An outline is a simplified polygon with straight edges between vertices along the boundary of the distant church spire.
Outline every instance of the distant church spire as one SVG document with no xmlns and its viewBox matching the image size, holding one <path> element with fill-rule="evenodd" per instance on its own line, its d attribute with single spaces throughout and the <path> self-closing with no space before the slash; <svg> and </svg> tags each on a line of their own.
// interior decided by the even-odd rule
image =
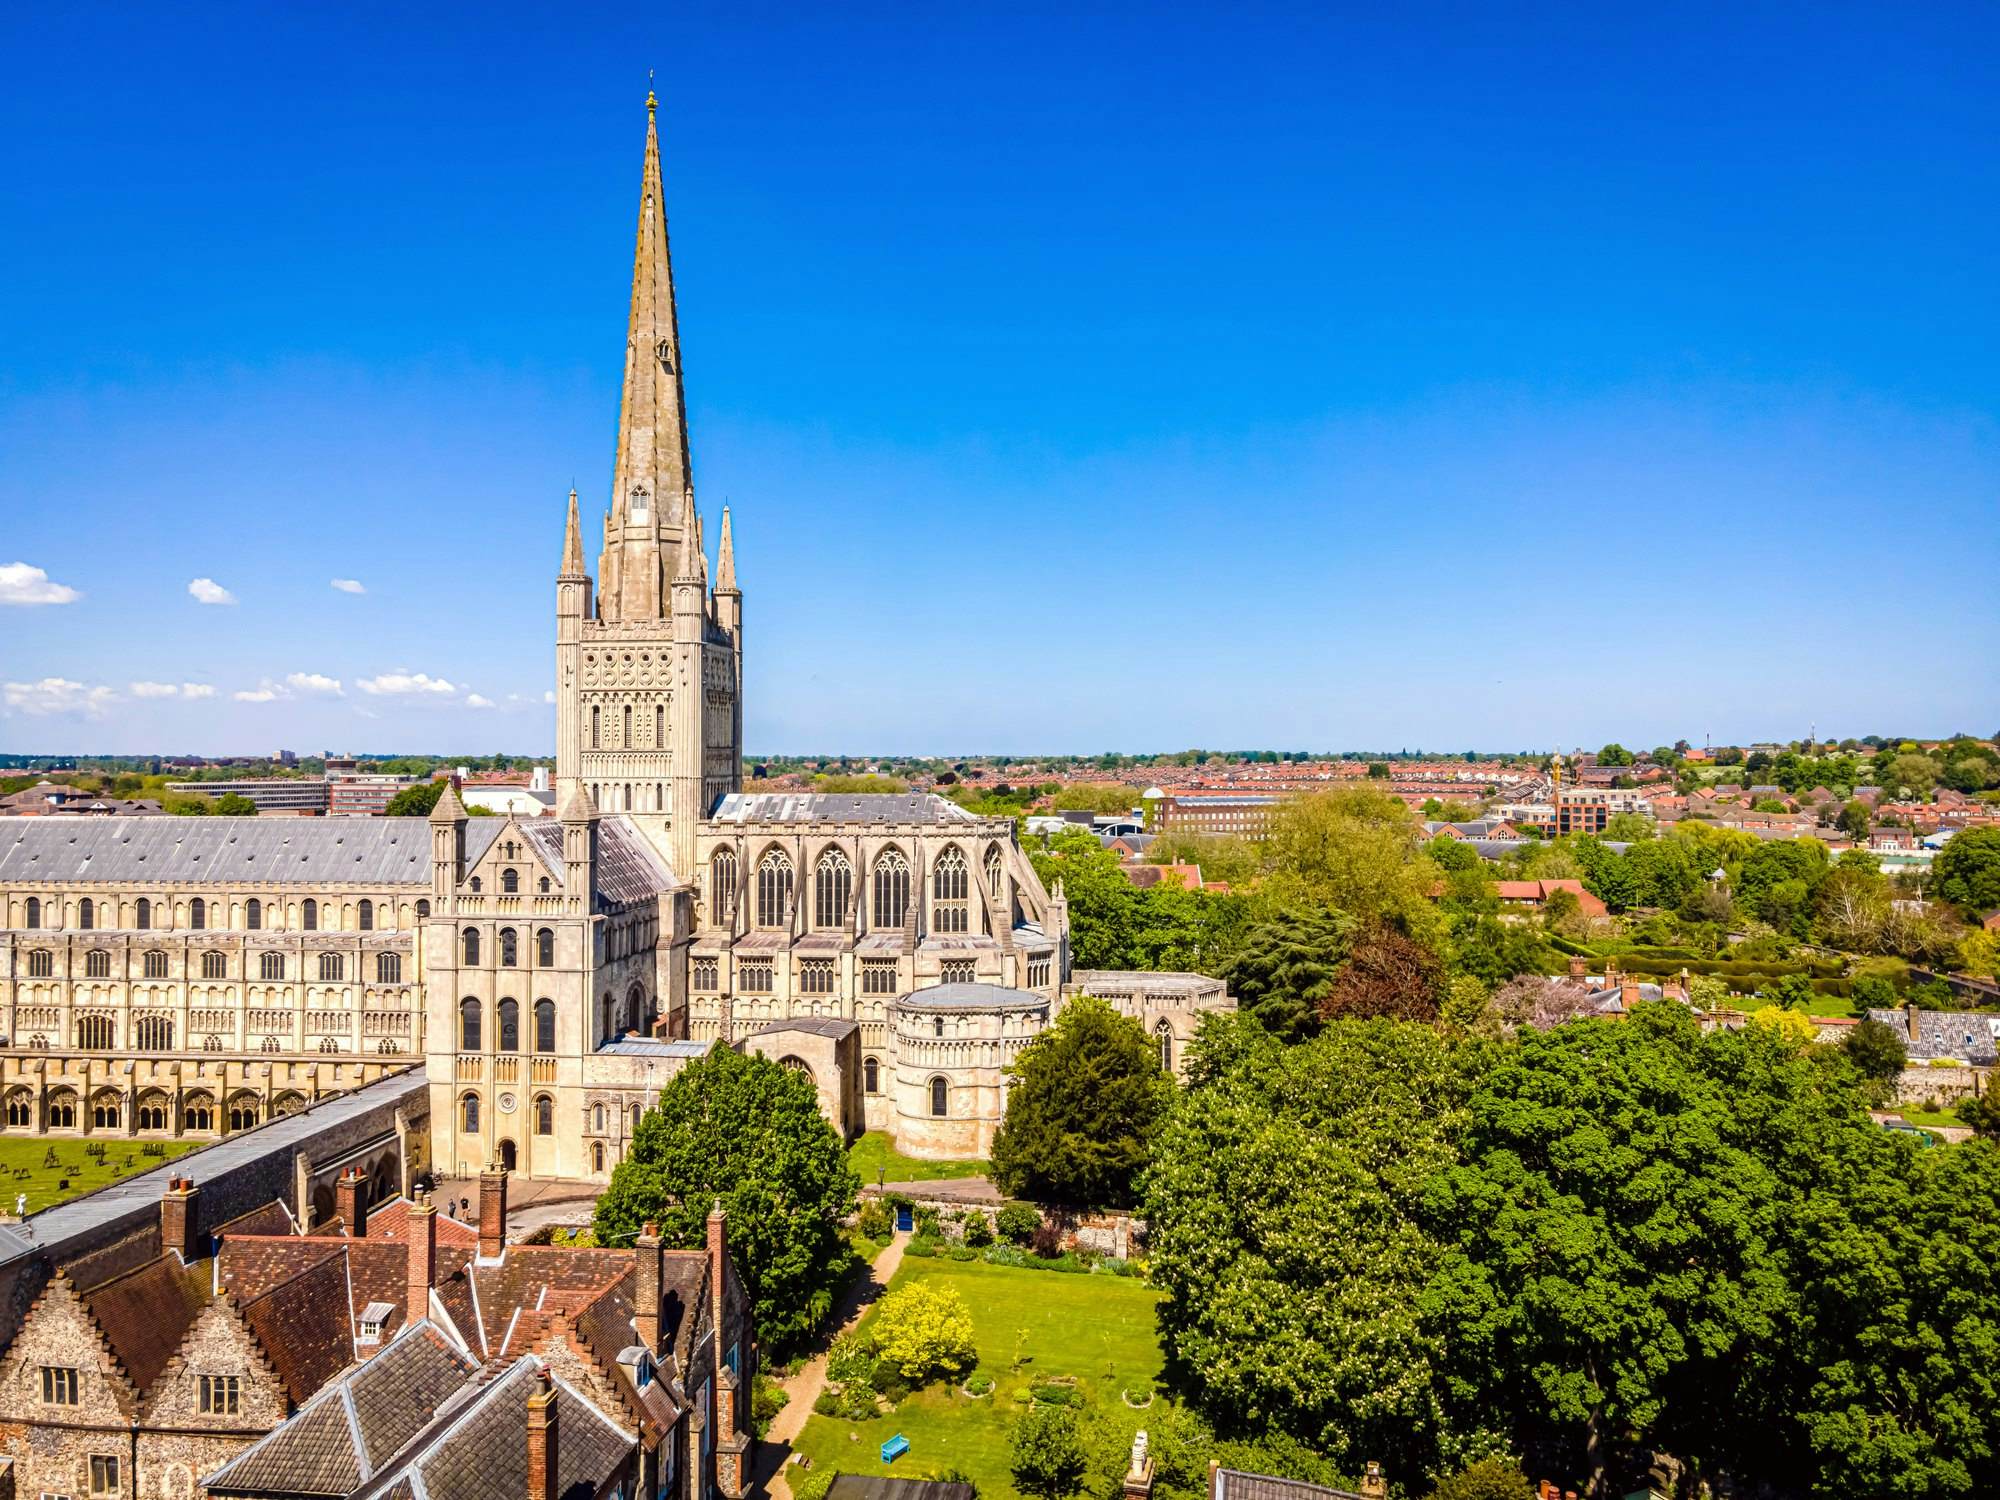
<svg viewBox="0 0 2000 1500">
<path fill-rule="evenodd" d="M 682 505 L 692 488 L 676 310 L 669 250 L 656 119 L 657 100 L 649 90 L 641 204 L 636 241 L 619 432 L 612 501 L 614 525 L 622 525 L 637 511 L 659 524 L 677 520 L 666 507 Z"/>
<path fill-rule="evenodd" d="M 718 551 L 716 586 L 717 591 L 733 591 L 737 588 L 734 559 L 731 515 L 729 507 L 725 503 L 722 512 Z"/>
<path fill-rule="evenodd" d="M 577 492 L 573 486 L 569 493 L 562 575 L 567 578 L 586 577 L 580 530 Z"/>
</svg>

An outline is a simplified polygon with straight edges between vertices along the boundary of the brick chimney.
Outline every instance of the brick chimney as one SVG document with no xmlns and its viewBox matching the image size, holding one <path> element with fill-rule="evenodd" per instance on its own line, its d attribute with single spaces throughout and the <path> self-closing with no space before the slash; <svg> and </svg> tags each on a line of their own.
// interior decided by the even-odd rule
<svg viewBox="0 0 2000 1500">
<path fill-rule="evenodd" d="M 726 1243 L 726 1215 L 718 1197 L 706 1221 L 706 1246 L 711 1293 L 711 1314 L 718 1368 L 723 1365 L 726 1341 L 725 1294 L 727 1264 Z M 724 1423 L 723 1434 L 729 1433 L 732 1429 Z"/>
<path fill-rule="evenodd" d="M 507 1211 L 507 1170 L 496 1160 L 481 1174 L 478 1210 L 478 1256 L 483 1261 L 498 1260 L 504 1252 Z"/>
<path fill-rule="evenodd" d="M 1587 977 L 1588 971 L 1587 959 L 1579 954 L 1569 957 L 1568 966 L 1568 974 L 1571 979 L 1582 979 Z"/>
<path fill-rule="evenodd" d="M 1149 1451 L 1149 1434 L 1142 1428 L 1135 1434 L 1131 1448 L 1130 1465 L 1121 1483 L 1123 1500 L 1150 1500 L 1153 1491 L 1155 1466 Z"/>
<path fill-rule="evenodd" d="M 436 1208 L 427 1191 L 419 1191 L 414 1197 L 408 1213 L 408 1239 L 406 1324 L 413 1324 L 428 1316 L 430 1292 L 434 1284 L 436 1257 Z"/>
<path fill-rule="evenodd" d="M 1914 1042 L 1920 1040 L 1920 1007 L 1913 1001 L 1906 1004 L 1906 1028 L 1909 1041 Z"/>
<path fill-rule="evenodd" d="M 1641 1002 L 1642 996 L 1639 981 L 1627 979 L 1620 984 L 1620 1000 L 1623 1007 L 1629 1011 Z"/>
<path fill-rule="evenodd" d="M 662 1275 L 661 1242 L 656 1222 L 646 1221 L 635 1243 L 636 1267 L 634 1298 L 634 1318 L 637 1340 L 649 1352 L 657 1355 L 661 1336 L 661 1287 Z"/>
<path fill-rule="evenodd" d="M 558 1410 L 551 1372 L 545 1365 L 539 1371 L 533 1390 L 527 1401 L 526 1422 L 527 1465 L 525 1500 L 559 1500 L 558 1459 Z"/>
<path fill-rule="evenodd" d="M 359 1167 L 350 1167 L 343 1170 L 335 1185 L 335 1215 L 341 1219 L 350 1237 L 365 1238 L 367 1213 L 366 1194 Z"/>
<path fill-rule="evenodd" d="M 1370 1460 L 1367 1464 L 1360 1486 L 1360 1494 L 1367 1500 L 1387 1500 L 1388 1490 L 1385 1477 L 1379 1462 Z"/>
<path fill-rule="evenodd" d="M 196 1208 L 199 1190 L 190 1178 L 176 1176 L 171 1178 L 160 1202 L 160 1221 L 162 1252 L 177 1254 L 184 1264 L 196 1258 L 197 1241 L 196 1224 Z"/>
</svg>

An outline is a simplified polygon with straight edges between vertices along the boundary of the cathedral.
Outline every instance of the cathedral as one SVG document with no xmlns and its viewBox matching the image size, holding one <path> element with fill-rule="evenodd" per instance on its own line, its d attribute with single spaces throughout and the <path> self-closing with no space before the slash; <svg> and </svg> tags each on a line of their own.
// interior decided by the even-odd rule
<svg viewBox="0 0 2000 1500">
<path fill-rule="evenodd" d="M 985 1156 L 1004 1113 L 1008 1065 L 1072 995 L 1087 988 L 1142 1021 L 1172 1068 L 1203 1012 L 1231 1005 L 1219 982 L 1192 975 L 1071 973 L 1064 896 L 1040 883 L 1009 818 L 979 818 L 941 796 L 745 792 L 742 787 L 744 610 L 729 510 L 720 512 L 712 573 L 693 478 L 654 102 L 650 96 L 613 484 L 592 578 L 575 491 L 570 492 L 556 594 L 556 816 L 473 818 L 449 788 L 429 818 L 25 818 L 0 821 L 0 1085 L 7 1133 L 91 1137 L 112 1143 L 226 1135 L 390 1073 L 421 1065 L 430 1090 L 429 1168 L 466 1175 L 496 1161 L 527 1177 L 603 1179 L 622 1158 L 642 1113 L 676 1071 L 717 1044 L 754 1049 L 811 1075 L 827 1118 L 844 1134 L 886 1130 L 906 1154 L 947 1159 Z"/>
</svg>

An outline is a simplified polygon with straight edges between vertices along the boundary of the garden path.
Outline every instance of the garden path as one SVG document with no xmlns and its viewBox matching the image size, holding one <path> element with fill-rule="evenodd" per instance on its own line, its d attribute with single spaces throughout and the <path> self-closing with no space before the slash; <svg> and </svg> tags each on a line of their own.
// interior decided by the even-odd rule
<svg viewBox="0 0 2000 1500">
<path fill-rule="evenodd" d="M 788 1398 L 785 1407 L 773 1418 L 753 1462 L 753 1484 L 756 1491 L 772 1500 L 792 1500 L 788 1479 L 792 1443 L 812 1414 L 813 1404 L 826 1386 L 827 1347 L 836 1336 L 854 1327 L 872 1304 L 882 1296 L 901 1262 L 910 1233 L 899 1231 L 861 1275 L 857 1275 L 844 1292 L 837 1309 L 838 1321 L 832 1320 L 816 1354 L 781 1384 Z"/>
</svg>

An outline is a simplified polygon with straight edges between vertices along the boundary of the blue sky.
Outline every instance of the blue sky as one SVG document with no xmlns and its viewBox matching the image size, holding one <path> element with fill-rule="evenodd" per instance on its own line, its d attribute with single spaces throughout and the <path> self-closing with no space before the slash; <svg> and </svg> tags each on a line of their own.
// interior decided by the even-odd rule
<svg viewBox="0 0 2000 1500">
<path fill-rule="evenodd" d="M 1989 6 L 644 7 L 11 7 L 0 21 L 0 586 L 0 604 L 0 749 L 545 751 L 552 743 L 552 587 L 568 484 L 601 511 L 610 475 L 648 68 L 657 68 L 699 501 L 733 504 L 747 613 L 747 735 L 752 752 L 1515 746 L 2000 728 L 2000 13 Z"/>
</svg>

